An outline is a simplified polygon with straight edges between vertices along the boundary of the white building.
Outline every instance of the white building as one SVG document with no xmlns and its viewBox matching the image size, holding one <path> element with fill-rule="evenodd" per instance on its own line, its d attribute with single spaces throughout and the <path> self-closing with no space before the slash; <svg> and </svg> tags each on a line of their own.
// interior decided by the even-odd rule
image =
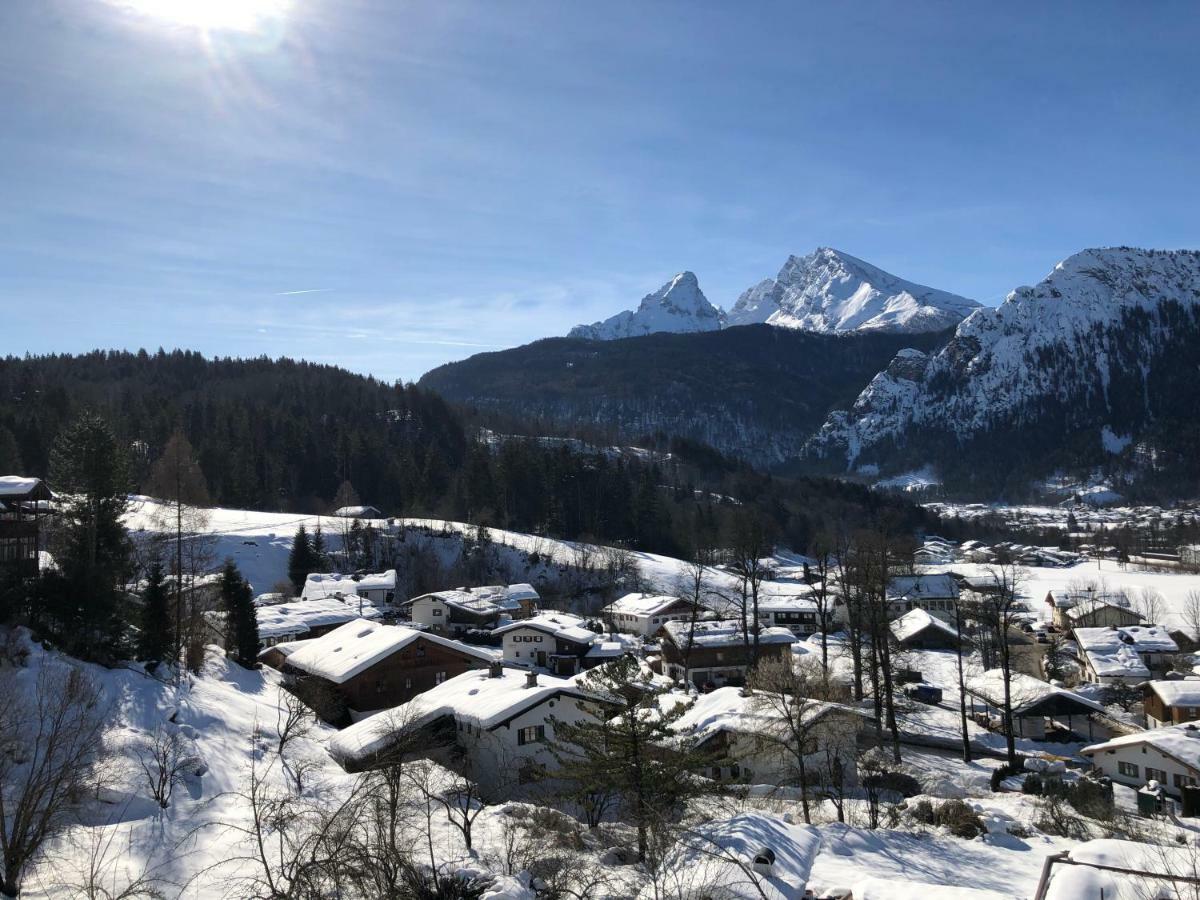
<svg viewBox="0 0 1200 900">
<path fill-rule="evenodd" d="M 540 614 L 529 619 L 513 622 L 497 629 L 492 633 L 501 637 L 503 656 L 506 663 L 519 666 L 545 668 L 558 676 L 569 676 L 626 652 L 636 650 L 636 640 L 622 640 L 622 635 L 603 635 L 589 628 L 583 618 L 566 613 L 554 612 Z"/>
<path fill-rule="evenodd" d="M 1097 684 L 1139 684 L 1152 678 L 1153 673 L 1169 666 L 1179 648 L 1164 628 L 1153 625 L 1132 625 L 1117 627 L 1077 627 L 1072 634 L 1081 651 L 1084 679 Z"/>
<path fill-rule="evenodd" d="M 955 604 L 959 596 L 958 582 L 952 573 L 929 573 L 924 574 L 897 576 L 890 581 L 887 588 L 887 600 L 891 617 L 896 618 L 914 609 L 922 609 L 946 621 L 953 619 Z"/>
<path fill-rule="evenodd" d="M 1183 784 L 1200 784 L 1200 726 L 1192 723 L 1157 728 L 1113 738 L 1105 742 L 1086 747 L 1080 752 L 1091 761 L 1098 772 L 1120 783 L 1139 789 L 1150 781 L 1156 781 L 1168 792 L 1179 798 Z"/>
<path fill-rule="evenodd" d="M 260 641 L 264 649 L 286 642 L 316 638 L 356 619 L 379 619 L 381 612 L 372 605 L 330 597 L 309 600 L 295 600 L 265 605 L 257 605 L 255 609 Z M 224 610 L 205 612 L 205 619 L 216 643 L 224 644 L 226 616 Z"/>
<path fill-rule="evenodd" d="M 610 604 L 601 611 L 604 617 L 614 630 L 638 635 L 649 638 L 656 634 L 667 621 L 688 621 L 696 607 L 691 601 L 674 596 L 639 593 L 629 593 Z"/>
<path fill-rule="evenodd" d="M 805 639 L 818 631 L 817 603 L 808 596 L 798 595 L 772 595 L 760 598 L 758 606 L 759 622 L 765 627 L 787 628 L 797 639 Z"/>
<path fill-rule="evenodd" d="M 396 746 L 409 741 L 416 732 L 447 734 L 462 753 L 462 774 L 478 782 L 489 797 L 504 797 L 517 785 L 532 778 L 540 770 L 554 770 L 556 763 L 547 746 L 554 738 L 554 720 L 575 723 L 591 716 L 590 712 L 600 701 L 571 681 L 495 665 L 487 670 L 466 672 L 440 684 L 403 705 L 369 717 L 339 732 L 327 744 L 330 754 L 350 772 L 369 768 Z"/>
<path fill-rule="evenodd" d="M 449 635 L 456 635 L 471 629 L 490 630 L 498 626 L 503 618 L 524 619 L 536 613 L 539 595 L 531 585 L 522 583 L 511 585 L 494 585 L 475 587 L 464 587 L 425 594 L 407 601 L 411 621 L 415 625 Z"/>
<path fill-rule="evenodd" d="M 381 573 L 363 574 L 311 573 L 307 576 L 301 595 L 302 599 L 308 600 L 329 597 L 344 598 L 359 598 L 376 606 L 393 604 L 395 598 L 396 580 L 396 571 L 392 569 Z"/>
<path fill-rule="evenodd" d="M 719 781 L 738 781 L 754 784 L 795 785 L 799 779 L 799 762 L 794 754 L 783 749 L 780 743 L 791 743 L 793 732 L 780 704 L 764 703 L 758 692 L 752 695 L 737 687 L 723 687 L 700 695 L 672 725 L 672 731 L 695 740 L 697 749 L 713 756 L 710 777 Z M 805 781 L 812 788 L 828 784 L 835 759 L 844 788 L 856 785 L 855 747 L 863 716 L 860 710 L 833 703 L 805 701 L 806 707 L 799 711 L 798 725 L 812 744 L 813 751 L 804 757 Z"/>
</svg>

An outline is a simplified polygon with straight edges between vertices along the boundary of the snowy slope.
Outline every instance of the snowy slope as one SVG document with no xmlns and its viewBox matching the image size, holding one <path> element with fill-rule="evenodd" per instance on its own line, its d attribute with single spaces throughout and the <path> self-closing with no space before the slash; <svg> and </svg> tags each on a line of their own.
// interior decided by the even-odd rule
<svg viewBox="0 0 1200 900">
<path fill-rule="evenodd" d="M 1160 251 L 1120 248 L 1086 250 L 1064 260 L 1037 286 L 1016 288 L 998 308 L 979 308 L 961 323 L 949 345 L 931 357 L 906 350 L 861 393 L 850 410 L 832 414 L 808 449 L 819 457 L 844 457 L 851 467 L 864 451 L 885 441 L 903 442 L 909 431 L 929 426 L 965 439 L 988 428 L 1020 426 L 1033 420 L 1050 403 L 1096 414 L 1111 404 L 1108 388 L 1114 379 L 1140 375 L 1139 384 L 1147 391 L 1147 362 L 1171 336 L 1164 306 L 1169 300 L 1193 309 L 1200 304 L 1200 253 L 1193 251 Z M 1125 434 L 1124 423 L 1105 424 L 1109 431 Z M 1147 392 L 1145 412 L 1152 398 Z"/>
<path fill-rule="evenodd" d="M 588 325 L 580 325 L 569 331 L 569 337 L 597 340 L 612 340 L 661 332 L 686 333 L 720 330 L 724 323 L 724 313 L 708 301 L 699 286 L 696 276 L 689 270 L 677 275 L 658 290 L 644 297 L 636 311 L 623 311 L 605 320 Z"/>
<path fill-rule="evenodd" d="M 954 326 L 980 305 L 963 297 L 906 281 L 852 256 L 830 248 L 819 248 L 807 256 L 790 256 L 775 279 L 767 279 L 745 291 L 737 300 L 727 317 L 728 326 L 760 323 L 819 332 L 840 332 L 856 330 L 882 330 L 908 333 L 938 331 Z"/>
</svg>

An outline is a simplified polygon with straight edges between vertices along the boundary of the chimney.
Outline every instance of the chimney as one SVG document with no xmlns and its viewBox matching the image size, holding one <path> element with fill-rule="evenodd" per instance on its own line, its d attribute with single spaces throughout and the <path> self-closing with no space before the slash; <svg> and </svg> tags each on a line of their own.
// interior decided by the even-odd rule
<svg viewBox="0 0 1200 900">
<path fill-rule="evenodd" d="M 489 663 L 488 670 L 488 678 L 500 678 L 503 674 L 503 663 L 500 661 L 493 661 Z"/>
<path fill-rule="evenodd" d="M 526 674 L 526 688 L 532 688 L 538 686 L 538 675 L 536 671 L 528 671 Z"/>
<path fill-rule="evenodd" d="M 765 876 L 772 876 L 776 855 L 770 848 L 763 848 L 754 858 L 752 866 L 753 870 L 758 874 Z"/>
</svg>

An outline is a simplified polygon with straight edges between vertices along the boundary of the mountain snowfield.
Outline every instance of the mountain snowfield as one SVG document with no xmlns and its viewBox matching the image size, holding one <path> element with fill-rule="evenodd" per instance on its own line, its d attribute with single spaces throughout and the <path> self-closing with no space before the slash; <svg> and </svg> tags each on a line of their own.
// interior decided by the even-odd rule
<svg viewBox="0 0 1200 900">
<path fill-rule="evenodd" d="M 577 326 L 569 332 L 568 337 L 602 340 L 611 340 L 638 336 L 660 332 L 687 333 L 718 330 L 724 326 L 724 313 L 705 298 L 694 273 L 686 271 L 678 274 L 658 290 L 644 297 L 636 311 L 623 311 L 605 320 L 588 325 Z"/>
<path fill-rule="evenodd" d="M 775 279 L 767 279 L 743 292 L 727 315 L 703 296 L 694 273 L 684 271 L 654 293 L 644 297 L 636 311 L 623 311 L 601 322 L 574 327 L 567 336 L 608 341 L 658 332 L 690 333 L 740 325 L 760 324 L 823 333 L 858 331 L 886 331 L 900 333 L 937 332 L 953 327 L 980 305 L 972 300 L 901 279 L 861 260 L 831 248 L 820 248 L 805 256 L 790 256 Z"/>
<path fill-rule="evenodd" d="M 905 333 L 940 331 L 954 326 L 980 306 L 977 302 L 960 296 L 907 281 L 843 252 L 829 248 L 820 248 L 804 257 L 790 256 L 775 279 L 767 279 L 742 293 L 727 316 L 727 325 L 763 323 L 783 327 L 828 333 L 862 330 L 882 330 Z"/>
<path fill-rule="evenodd" d="M 1151 364 L 1179 329 L 1194 321 L 1200 305 L 1200 252 L 1111 248 L 1085 250 L 1064 260 L 1038 285 L 1014 289 L 998 308 L 978 308 L 959 325 L 950 343 L 933 355 L 905 349 L 865 388 L 848 411 L 834 411 L 807 448 L 811 456 L 844 459 L 848 469 L 883 444 L 903 445 L 912 432 L 927 428 L 962 440 L 991 429 L 1024 426 L 1053 409 L 1064 427 L 1096 427 L 1098 440 L 1109 453 L 1122 450 L 1130 444 L 1128 410 L 1121 421 L 1100 421 L 1120 403 L 1134 410 L 1134 418 L 1150 417 L 1154 403 Z"/>
</svg>

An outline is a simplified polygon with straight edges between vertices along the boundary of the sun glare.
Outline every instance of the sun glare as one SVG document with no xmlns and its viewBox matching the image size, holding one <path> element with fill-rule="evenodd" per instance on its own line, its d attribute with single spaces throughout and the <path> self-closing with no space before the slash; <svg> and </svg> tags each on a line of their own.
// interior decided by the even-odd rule
<svg viewBox="0 0 1200 900">
<path fill-rule="evenodd" d="M 224 30 L 250 32 L 261 30 L 284 15 L 292 0 L 125 0 L 121 5 L 136 13 L 168 23 L 210 31 Z"/>
</svg>

